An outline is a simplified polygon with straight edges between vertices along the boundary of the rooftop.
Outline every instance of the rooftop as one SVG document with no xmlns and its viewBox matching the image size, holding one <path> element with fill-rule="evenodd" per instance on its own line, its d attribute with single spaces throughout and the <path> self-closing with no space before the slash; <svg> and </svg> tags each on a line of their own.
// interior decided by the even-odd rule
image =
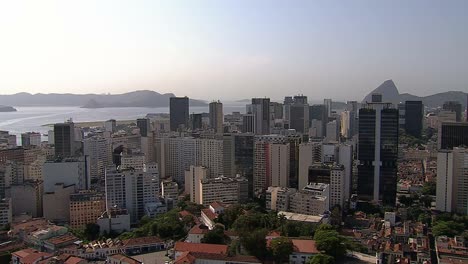
<svg viewBox="0 0 468 264">
<path fill-rule="evenodd" d="M 202 243 L 196 243 L 180 242 L 176 242 L 174 247 L 175 251 L 184 252 L 196 252 L 201 253 L 222 254 L 227 254 L 228 249 L 227 245 L 210 244 Z"/>
</svg>

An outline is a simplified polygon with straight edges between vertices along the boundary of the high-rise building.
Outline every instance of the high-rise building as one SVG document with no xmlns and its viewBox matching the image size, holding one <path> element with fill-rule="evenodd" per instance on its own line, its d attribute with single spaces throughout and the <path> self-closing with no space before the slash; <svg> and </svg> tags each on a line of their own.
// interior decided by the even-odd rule
<svg viewBox="0 0 468 264">
<path fill-rule="evenodd" d="M 391 107 L 391 103 L 381 103 L 381 96 L 373 96 L 373 102 L 369 103 L 359 110 L 359 127 L 358 158 L 359 162 L 358 169 L 358 183 L 357 190 L 359 199 L 393 205 L 395 204 L 396 200 L 397 166 L 398 150 L 398 123 L 399 117 L 398 110 Z"/>
<path fill-rule="evenodd" d="M 307 134 L 310 126 L 309 113 L 309 105 L 307 101 L 307 96 L 294 96 L 294 103 L 289 105 L 289 118 L 288 116 L 289 124 L 289 128 L 294 129 L 298 132 L 303 134 Z"/>
<path fill-rule="evenodd" d="M 265 135 L 270 134 L 270 98 L 252 98 L 252 104 L 248 107 L 251 109 L 247 113 L 251 112 L 254 116 L 254 122 L 255 124 L 254 129 L 254 133 L 258 135 Z"/>
<path fill-rule="evenodd" d="M 11 199 L 5 198 L 4 198 L 0 200 L 0 227 L 4 228 L 10 224 L 11 224 L 12 220 L 12 204 Z"/>
<path fill-rule="evenodd" d="M 188 128 L 189 122 L 189 98 L 187 97 L 171 97 L 170 100 L 170 125 L 171 131 L 177 131 L 180 129 L 184 130 Z"/>
<path fill-rule="evenodd" d="M 190 119 L 191 129 L 194 131 L 199 130 L 203 128 L 202 115 L 201 113 L 195 114 L 196 113 L 192 113 L 191 115 L 190 113 Z"/>
<path fill-rule="evenodd" d="M 84 229 L 86 226 L 86 224 L 95 223 L 102 213 L 106 211 L 105 197 L 104 193 L 100 193 L 95 191 L 82 191 L 70 195 L 70 203 L 69 207 L 70 213 L 70 227 L 74 229 Z"/>
<path fill-rule="evenodd" d="M 468 214 L 468 149 L 455 147 L 453 150 L 440 150 L 437 156 L 437 173 L 436 196 L 436 209 L 445 212 L 451 212 L 466 215 Z"/>
<path fill-rule="evenodd" d="M 117 128 L 116 130 L 116 121 L 115 119 L 112 119 L 105 121 L 104 124 L 105 131 L 113 133 L 116 132 Z"/>
<path fill-rule="evenodd" d="M 34 146 L 40 146 L 41 144 L 41 134 L 37 132 L 29 132 L 25 133 L 22 133 L 21 135 L 22 145 L 23 147 Z"/>
<path fill-rule="evenodd" d="M 345 170 L 343 165 L 334 165 L 331 167 L 330 174 L 330 194 L 329 198 L 330 202 L 330 208 L 333 208 L 335 206 L 340 206 L 340 208 L 343 208 L 345 200 L 345 189 L 346 179 Z"/>
<path fill-rule="evenodd" d="M 83 140 L 83 154 L 89 156 L 89 162 L 90 169 L 89 173 L 92 180 L 104 180 L 105 168 L 112 163 L 112 156 L 110 139 L 101 137 L 94 136 Z"/>
<path fill-rule="evenodd" d="M 148 136 L 151 132 L 151 123 L 149 118 L 138 118 L 137 121 L 137 127 L 138 127 L 140 131 L 140 135 L 143 137 L 148 137 Z"/>
<path fill-rule="evenodd" d="M 143 170 L 138 170 L 130 169 L 120 170 L 113 167 L 108 167 L 106 170 L 106 179 L 105 183 L 106 197 L 106 208 L 108 209 L 115 206 L 118 208 L 127 209 L 133 223 L 135 223 L 145 215 L 145 205 L 149 203 L 154 203 L 158 201 L 159 193 L 159 175 L 157 165 L 158 164 L 153 163 L 147 164 Z"/>
<path fill-rule="evenodd" d="M 271 118 L 272 120 L 276 120 L 283 119 L 284 118 L 283 111 L 283 104 L 276 102 L 270 102 L 270 110 Z"/>
<path fill-rule="evenodd" d="M 462 120 L 462 106 L 460 102 L 456 101 L 448 101 L 443 104 L 443 110 L 451 111 L 456 113 L 456 120 L 457 122 L 461 122 Z"/>
<path fill-rule="evenodd" d="M 290 148 L 289 143 L 274 143 L 270 144 L 269 151 L 269 161 L 271 177 L 271 181 L 270 186 L 279 187 L 289 187 L 290 160 Z"/>
<path fill-rule="evenodd" d="M 284 136 L 276 135 L 267 135 L 263 136 L 255 136 L 254 143 L 254 158 L 253 181 L 253 190 L 254 196 L 264 192 L 271 184 L 271 170 L 270 161 L 271 157 L 270 150 L 272 143 L 286 143 L 286 140 Z"/>
<path fill-rule="evenodd" d="M 76 191 L 81 190 L 86 190 L 90 188 L 90 166 L 89 157 L 85 156 L 78 158 L 69 158 L 58 161 L 48 161 L 44 163 L 43 168 L 44 188 L 44 192 L 53 192 L 55 189 L 55 184 L 62 183 L 66 186 L 73 185 Z"/>
<path fill-rule="evenodd" d="M 62 224 L 69 223 L 70 219 L 70 212 L 69 208 L 70 200 L 70 195 L 75 192 L 75 185 L 65 185 L 62 183 L 56 183 L 54 187 L 53 191 L 43 193 L 43 217 L 47 220 Z"/>
<path fill-rule="evenodd" d="M 326 112 L 327 117 L 331 117 L 332 109 L 332 99 L 324 99 L 325 112 Z"/>
<path fill-rule="evenodd" d="M 313 105 L 309 107 L 309 116 L 311 127 L 314 122 L 314 120 L 320 121 L 320 128 L 321 130 L 316 132 L 320 132 L 318 137 L 322 137 L 326 135 L 326 125 L 328 122 L 328 111 L 326 105 L 322 104 L 318 105 Z"/>
<path fill-rule="evenodd" d="M 188 170 L 185 171 L 185 181 L 184 179 L 185 184 L 184 185 L 185 193 L 189 195 L 190 197 L 190 201 L 198 204 L 202 204 L 201 197 L 200 181 L 203 179 L 207 178 L 207 170 L 205 167 L 201 166 L 195 166 L 191 165 Z"/>
<path fill-rule="evenodd" d="M 25 214 L 34 218 L 38 217 L 42 217 L 43 211 L 43 183 L 40 181 L 27 181 L 21 184 L 15 184 L 11 185 L 7 191 L 8 193 L 8 197 L 13 201 L 12 208 L 13 216 L 19 216 Z"/>
<path fill-rule="evenodd" d="M 468 122 L 442 122 L 440 125 L 438 135 L 438 149 L 451 149 L 455 147 L 468 146 Z"/>
<path fill-rule="evenodd" d="M 65 123 L 60 123 L 54 124 L 54 133 L 55 157 L 67 157 L 74 156 L 75 152 L 75 128 L 73 122 L 67 122 Z"/>
<path fill-rule="evenodd" d="M 245 133 L 254 133 L 255 129 L 255 116 L 252 114 L 244 114 L 242 117 L 242 132 Z"/>
<path fill-rule="evenodd" d="M 422 134 L 423 121 L 424 111 L 424 106 L 421 101 L 406 101 L 405 104 L 405 132 L 410 135 L 415 137 L 420 138 Z"/>
<path fill-rule="evenodd" d="M 338 124 L 336 120 L 334 120 L 332 121 L 327 123 L 326 126 L 326 136 L 324 140 L 326 142 L 338 142 L 339 138 L 338 137 L 338 128 L 339 128 Z"/>
<path fill-rule="evenodd" d="M 223 105 L 218 99 L 217 103 L 216 101 L 209 104 L 209 118 L 210 126 L 214 131 L 216 133 L 223 133 L 223 124 L 224 120 L 223 109 Z"/>
<path fill-rule="evenodd" d="M 254 141 L 254 134 L 234 133 L 229 135 L 225 135 L 223 141 L 223 162 L 224 176 L 230 177 L 234 177 L 238 175 L 247 179 L 249 186 L 249 197 L 253 197 L 253 187 Z"/>
</svg>

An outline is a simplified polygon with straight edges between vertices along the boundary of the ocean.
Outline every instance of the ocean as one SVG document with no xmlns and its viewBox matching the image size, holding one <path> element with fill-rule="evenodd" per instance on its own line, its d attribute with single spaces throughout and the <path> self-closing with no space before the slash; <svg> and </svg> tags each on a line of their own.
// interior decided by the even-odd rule
<svg viewBox="0 0 468 264">
<path fill-rule="evenodd" d="M 104 121 L 109 119 L 122 120 L 131 120 L 144 117 L 149 113 L 169 113 L 169 107 L 148 108 L 136 107 L 114 108 L 107 108 L 89 109 L 77 107 L 18 107 L 14 106 L 18 112 L 0 112 L 0 130 L 5 130 L 17 136 L 18 145 L 20 142 L 20 134 L 26 132 L 39 132 L 42 134 L 47 134 L 51 127 L 44 125 L 64 122 L 72 117 L 74 122 L 81 122 Z M 225 115 L 236 111 L 243 113 L 245 112 L 245 104 L 238 103 L 226 104 L 222 107 Z M 204 107 L 190 107 L 190 113 L 196 113 L 208 112 L 208 106 Z M 48 139 L 43 137 L 43 141 Z"/>
</svg>

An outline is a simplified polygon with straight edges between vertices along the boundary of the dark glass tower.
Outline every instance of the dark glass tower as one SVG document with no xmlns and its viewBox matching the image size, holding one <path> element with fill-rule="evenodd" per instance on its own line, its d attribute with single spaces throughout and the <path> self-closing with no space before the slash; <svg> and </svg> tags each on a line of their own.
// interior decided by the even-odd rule
<svg viewBox="0 0 468 264">
<path fill-rule="evenodd" d="M 452 149 L 455 147 L 468 146 L 468 122 L 447 122 L 441 124 L 440 130 L 438 134 L 438 149 Z"/>
<path fill-rule="evenodd" d="M 422 127 L 424 111 L 424 105 L 423 107 L 422 101 L 406 101 L 405 104 L 405 131 L 406 133 L 415 137 L 420 138 L 422 133 Z"/>
<path fill-rule="evenodd" d="M 170 127 L 171 131 L 176 131 L 180 129 L 186 129 L 188 128 L 189 120 L 189 98 L 187 97 L 171 97 L 170 100 Z"/>
<path fill-rule="evenodd" d="M 66 123 L 60 123 L 54 124 L 54 137 L 55 153 L 55 157 L 69 157 L 74 155 L 75 148 L 74 147 L 74 122 L 68 122 Z"/>
<path fill-rule="evenodd" d="M 456 113 L 456 120 L 457 122 L 461 122 L 462 116 L 462 105 L 457 101 L 448 101 L 443 104 L 443 110 L 446 110 L 451 111 Z"/>
<path fill-rule="evenodd" d="M 137 119 L 137 126 L 140 130 L 140 135 L 143 137 L 148 137 L 148 133 L 152 133 L 151 132 L 150 120 L 147 118 L 141 118 Z"/>
<path fill-rule="evenodd" d="M 359 109 L 359 128 L 358 157 L 359 162 L 358 169 L 358 182 L 357 190 L 359 199 L 390 205 L 394 205 L 396 200 L 397 168 L 398 146 L 398 125 L 399 115 L 397 109 L 391 108 L 391 104 L 385 103 L 368 103 L 364 108 Z"/>
<path fill-rule="evenodd" d="M 252 114 L 254 114 L 255 124 L 254 131 L 255 129 L 255 134 L 264 135 L 270 134 L 270 99 L 268 98 L 252 98 L 251 111 Z"/>
</svg>

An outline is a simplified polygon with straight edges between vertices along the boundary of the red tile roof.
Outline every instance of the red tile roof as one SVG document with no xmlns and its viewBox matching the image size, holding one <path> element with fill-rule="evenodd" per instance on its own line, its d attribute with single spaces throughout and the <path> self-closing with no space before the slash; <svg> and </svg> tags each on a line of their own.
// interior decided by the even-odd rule
<svg viewBox="0 0 468 264">
<path fill-rule="evenodd" d="M 223 254 L 227 254 L 228 248 L 228 246 L 226 245 L 211 244 L 199 243 L 177 242 L 176 241 L 174 248 L 175 251 L 182 252 L 193 252 L 204 253 Z"/>
<path fill-rule="evenodd" d="M 203 209 L 202 208 L 201 213 L 207 216 L 210 220 L 214 221 L 218 216 L 217 214 L 213 212 L 209 209 Z"/>
<path fill-rule="evenodd" d="M 149 244 L 154 244 L 163 243 L 164 241 L 158 237 L 156 236 L 149 236 L 147 237 L 132 238 L 128 239 L 122 241 L 123 245 L 126 246 L 142 245 Z"/>
<path fill-rule="evenodd" d="M 22 264 L 31 264 L 39 260 L 40 260 L 52 257 L 54 255 L 47 253 L 38 251 L 30 248 L 28 248 L 18 251 L 12 253 L 12 255 L 18 258 Z"/>
<path fill-rule="evenodd" d="M 191 255 L 196 259 L 217 260 L 219 260 L 231 263 L 262 263 L 256 257 L 252 256 L 240 255 L 232 256 L 228 256 L 224 254 L 218 254 L 202 253 L 193 252 L 188 254 Z"/>
<path fill-rule="evenodd" d="M 78 264 L 82 262 L 84 263 L 88 263 L 87 262 L 86 260 L 75 256 L 72 256 L 68 258 L 63 264 Z"/>
<path fill-rule="evenodd" d="M 77 237 L 72 234 L 68 233 L 66 234 L 48 239 L 47 242 L 55 246 L 62 244 L 71 243 L 72 243 L 79 240 Z"/>
<path fill-rule="evenodd" d="M 293 239 L 290 241 L 292 241 L 294 249 L 294 252 L 301 253 L 317 254 L 321 252 L 317 249 L 316 244 L 314 240 L 313 240 Z"/>
<path fill-rule="evenodd" d="M 196 225 L 192 227 L 190 231 L 187 233 L 192 234 L 205 234 L 209 232 L 208 226 L 207 228 L 205 225 L 199 224 L 201 225 Z"/>
<path fill-rule="evenodd" d="M 108 257 L 115 260 L 119 260 L 121 262 L 123 261 L 130 264 L 140 264 L 144 263 L 133 258 L 120 254 L 114 254 L 116 255 L 112 255 Z"/>
</svg>

